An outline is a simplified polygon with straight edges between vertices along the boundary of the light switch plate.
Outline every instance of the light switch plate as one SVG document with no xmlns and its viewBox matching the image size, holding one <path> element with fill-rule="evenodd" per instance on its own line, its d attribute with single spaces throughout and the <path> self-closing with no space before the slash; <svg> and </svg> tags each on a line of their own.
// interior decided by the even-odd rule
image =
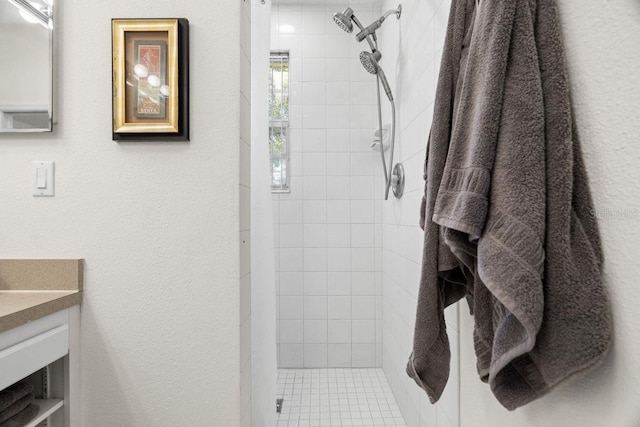
<svg viewBox="0 0 640 427">
<path fill-rule="evenodd" d="M 54 161 L 34 161 L 32 164 L 32 192 L 33 196 L 54 196 Z"/>
</svg>

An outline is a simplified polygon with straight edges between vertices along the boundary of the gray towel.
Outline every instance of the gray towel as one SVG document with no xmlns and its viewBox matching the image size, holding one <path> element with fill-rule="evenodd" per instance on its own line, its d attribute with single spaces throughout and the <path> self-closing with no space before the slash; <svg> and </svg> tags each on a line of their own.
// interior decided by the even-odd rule
<svg viewBox="0 0 640 427">
<path fill-rule="evenodd" d="M 23 427 L 36 417 L 39 411 L 39 407 L 35 404 L 31 404 L 22 411 L 11 418 L 5 422 L 0 424 L 0 427 Z"/>
<path fill-rule="evenodd" d="M 437 401 L 448 379 L 449 349 L 443 313 L 445 307 L 466 295 L 475 319 L 474 337 L 480 378 L 489 383 L 495 396 L 510 411 L 548 393 L 555 385 L 601 362 L 610 346 L 611 328 L 608 306 L 600 275 L 601 249 L 579 145 L 573 132 L 569 93 L 555 0 L 509 0 L 499 1 L 453 0 L 439 79 L 425 173 L 426 182 L 421 221 L 425 234 L 424 256 L 413 349 L 406 371 L 426 391 L 432 402 Z"/>
<path fill-rule="evenodd" d="M 0 392 L 0 412 L 5 410 L 20 399 L 29 393 L 33 393 L 34 389 L 32 385 L 24 381 L 20 381 L 1 391 Z"/>
<path fill-rule="evenodd" d="M 29 393 L 14 403 L 5 410 L 0 412 L 0 424 L 6 421 L 22 411 L 30 404 L 34 401 L 35 397 L 33 393 Z"/>
</svg>

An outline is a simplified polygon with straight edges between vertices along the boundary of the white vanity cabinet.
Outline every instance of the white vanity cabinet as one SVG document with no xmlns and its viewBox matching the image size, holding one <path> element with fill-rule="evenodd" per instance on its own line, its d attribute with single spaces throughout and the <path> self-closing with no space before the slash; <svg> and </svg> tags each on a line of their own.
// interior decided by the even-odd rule
<svg viewBox="0 0 640 427">
<path fill-rule="evenodd" d="M 35 403 L 39 406 L 40 410 L 37 416 L 27 427 L 34 427 L 47 419 L 47 427 L 74 427 L 78 425 L 78 405 L 76 396 L 78 392 L 78 371 L 79 307 L 76 305 L 0 333 L 0 390 L 39 371 L 43 373 L 42 389 L 43 399 L 37 399 Z"/>
</svg>

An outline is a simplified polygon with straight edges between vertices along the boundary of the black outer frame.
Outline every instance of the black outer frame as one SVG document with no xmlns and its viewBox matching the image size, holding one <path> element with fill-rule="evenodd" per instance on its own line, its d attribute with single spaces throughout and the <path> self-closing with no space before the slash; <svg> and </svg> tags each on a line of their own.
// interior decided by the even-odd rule
<svg viewBox="0 0 640 427">
<path fill-rule="evenodd" d="M 112 139 L 117 142 L 122 141 L 189 141 L 189 21 L 185 18 L 177 18 L 178 24 L 178 84 L 179 88 L 178 111 L 178 133 L 117 133 L 113 131 L 113 112 L 115 107 L 112 95 Z M 177 19 L 175 18 L 147 18 L 150 19 Z M 112 81 L 112 94 L 115 89 Z"/>
</svg>

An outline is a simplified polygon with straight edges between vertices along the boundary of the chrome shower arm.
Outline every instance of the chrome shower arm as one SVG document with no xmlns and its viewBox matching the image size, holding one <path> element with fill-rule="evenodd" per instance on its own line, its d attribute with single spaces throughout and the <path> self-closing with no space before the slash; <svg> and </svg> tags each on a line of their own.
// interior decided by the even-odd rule
<svg viewBox="0 0 640 427">
<path fill-rule="evenodd" d="M 389 16 L 392 14 L 395 14 L 398 20 L 400 18 L 402 10 L 402 6 L 400 3 L 396 9 L 392 9 L 387 11 L 381 18 L 382 22 L 383 21 Z"/>
</svg>

